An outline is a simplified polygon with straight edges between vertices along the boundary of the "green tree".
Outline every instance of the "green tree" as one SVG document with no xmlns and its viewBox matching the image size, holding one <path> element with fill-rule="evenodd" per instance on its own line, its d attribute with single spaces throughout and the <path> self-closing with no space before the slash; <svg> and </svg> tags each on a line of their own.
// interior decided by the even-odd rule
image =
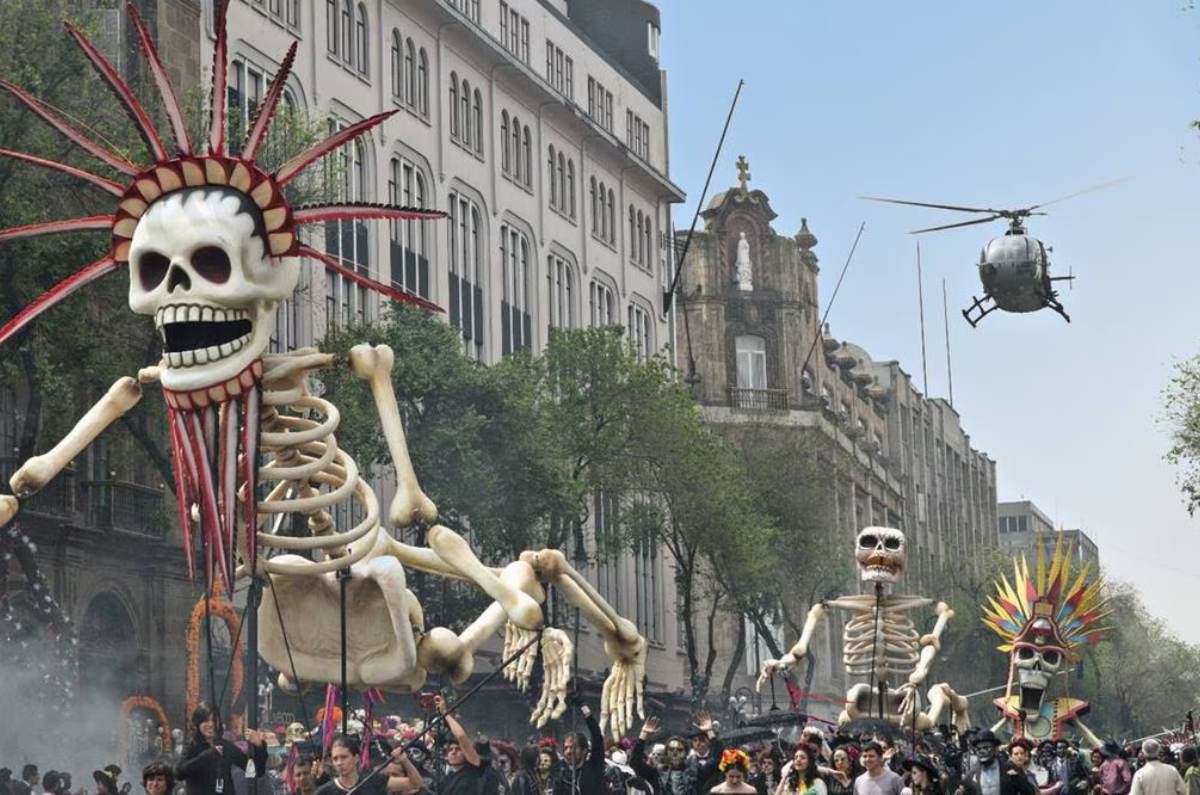
<svg viewBox="0 0 1200 795">
<path fill-rule="evenodd" d="M 1166 427 L 1170 436 L 1170 445 L 1164 459 L 1178 468 L 1177 481 L 1189 514 L 1193 516 L 1200 505 L 1200 357 L 1193 357 L 1177 364 L 1173 375 L 1163 394 L 1164 411 L 1160 420 Z"/>
</svg>

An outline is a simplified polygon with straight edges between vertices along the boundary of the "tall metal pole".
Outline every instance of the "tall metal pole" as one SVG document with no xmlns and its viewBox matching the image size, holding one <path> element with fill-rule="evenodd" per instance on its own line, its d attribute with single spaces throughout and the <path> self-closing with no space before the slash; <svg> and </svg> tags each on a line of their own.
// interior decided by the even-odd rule
<svg viewBox="0 0 1200 795">
<path fill-rule="evenodd" d="M 342 713 L 341 730 L 342 734 L 348 734 L 348 685 L 347 662 L 347 586 L 350 574 L 349 567 L 339 570 L 340 602 L 340 704 Z"/>
<path fill-rule="evenodd" d="M 923 300 L 923 282 L 921 256 L 919 241 L 917 241 L 917 264 L 918 286 L 919 307 L 921 342 L 923 381 L 924 396 L 929 397 L 928 377 L 926 347 L 926 333 Z"/>
<path fill-rule="evenodd" d="M 954 404 L 953 394 L 952 365 L 948 316 L 945 279 L 942 279 L 943 305 L 947 367 L 949 402 L 952 409 Z"/>
<path fill-rule="evenodd" d="M 248 728 L 255 730 L 259 729 L 260 715 L 259 690 L 258 617 L 258 609 L 261 599 L 262 583 L 258 577 L 252 576 L 248 592 L 247 641 L 249 696 L 249 705 Z"/>
</svg>

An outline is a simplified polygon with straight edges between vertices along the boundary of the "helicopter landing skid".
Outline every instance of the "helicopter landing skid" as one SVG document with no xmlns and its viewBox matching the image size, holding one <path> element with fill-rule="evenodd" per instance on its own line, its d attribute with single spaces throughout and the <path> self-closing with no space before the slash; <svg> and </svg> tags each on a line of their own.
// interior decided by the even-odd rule
<svg viewBox="0 0 1200 795">
<path fill-rule="evenodd" d="M 988 314 L 994 311 L 998 308 L 990 294 L 986 294 L 981 298 L 977 297 L 973 299 L 972 305 L 961 312 L 966 321 L 974 328 Z M 991 302 L 990 306 L 987 302 Z"/>
<path fill-rule="evenodd" d="M 1057 294 L 1052 291 L 1049 296 L 1044 296 L 1044 299 L 1048 308 L 1050 308 L 1059 314 L 1066 322 L 1070 323 L 1071 319 L 1063 306 L 1057 299 Z"/>
</svg>

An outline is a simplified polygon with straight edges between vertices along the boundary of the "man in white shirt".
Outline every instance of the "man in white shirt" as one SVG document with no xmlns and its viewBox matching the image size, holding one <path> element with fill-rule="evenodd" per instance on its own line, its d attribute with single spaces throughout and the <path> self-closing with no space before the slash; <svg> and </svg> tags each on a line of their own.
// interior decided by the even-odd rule
<svg viewBox="0 0 1200 795">
<path fill-rule="evenodd" d="M 1133 777 L 1130 795 L 1186 795 L 1186 787 L 1181 776 L 1175 768 L 1160 761 L 1161 744 L 1156 739 L 1147 739 L 1142 746 L 1142 751 L 1146 759 L 1145 765 L 1138 769 Z"/>
</svg>

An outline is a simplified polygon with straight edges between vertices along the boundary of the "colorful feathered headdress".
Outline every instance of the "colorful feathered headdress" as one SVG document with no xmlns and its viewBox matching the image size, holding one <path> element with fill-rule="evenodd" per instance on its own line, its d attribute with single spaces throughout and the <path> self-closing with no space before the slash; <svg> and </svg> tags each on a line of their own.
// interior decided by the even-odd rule
<svg viewBox="0 0 1200 795">
<path fill-rule="evenodd" d="M 416 296 L 369 279 L 329 255 L 299 242 L 297 227 L 334 220 L 441 218 L 445 213 L 420 209 L 350 202 L 290 208 L 282 188 L 324 156 L 381 124 L 397 111 L 381 113 L 348 126 L 290 159 L 270 175 L 254 164 L 281 99 L 298 46 L 293 43 L 268 88 L 237 152 L 230 151 L 226 139 L 227 67 L 228 43 L 226 27 L 227 0 L 219 0 L 211 90 L 209 134 L 204 153 L 194 149 L 173 87 L 139 12 L 131 2 L 126 7 L 171 126 L 173 153 L 154 126 L 148 114 L 113 64 L 74 25 L 65 27 L 131 117 L 148 150 L 152 162 L 141 166 L 91 140 L 52 108 L 10 81 L 0 80 L 0 87 L 84 151 L 122 176 L 119 181 L 26 153 L 0 149 L 0 155 L 71 175 L 113 195 L 118 202 L 113 214 L 44 222 L 0 230 L 0 241 L 83 230 L 109 231 L 112 240 L 109 252 L 39 296 L 0 328 L 1 344 L 41 313 L 89 283 L 126 265 L 135 226 L 150 204 L 171 192 L 214 185 L 241 192 L 261 210 L 270 255 L 274 258 L 304 256 L 318 260 L 353 281 L 397 300 L 436 310 L 436 306 Z"/>
<path fill-rule="evenodd" d="M 1065 545 L 1060 531 L 1048 572 L 1044 547 L 1039 537 L 1036 570 L 1032 577 L 1024 554 L 1014 560 L 1014 578 L 1011 583 L 1004 574 L 995 583 L 996 597 L 989 596 L 982 621 L 1005 641 L 998 648 L 1008 654 L 1018 645 L 1030 643 L 1055 645 L 1074 657 L 1080 647 L 1098 642 L 1111 627 L 1099 625 L 1100 620 L 1108 615 L 1102 595 L 1103 581 L 1098 577 L 1089 583 L 1090 563 L 1085 563 L 1072 581 L 1073 544 Z"/>
</svg>

